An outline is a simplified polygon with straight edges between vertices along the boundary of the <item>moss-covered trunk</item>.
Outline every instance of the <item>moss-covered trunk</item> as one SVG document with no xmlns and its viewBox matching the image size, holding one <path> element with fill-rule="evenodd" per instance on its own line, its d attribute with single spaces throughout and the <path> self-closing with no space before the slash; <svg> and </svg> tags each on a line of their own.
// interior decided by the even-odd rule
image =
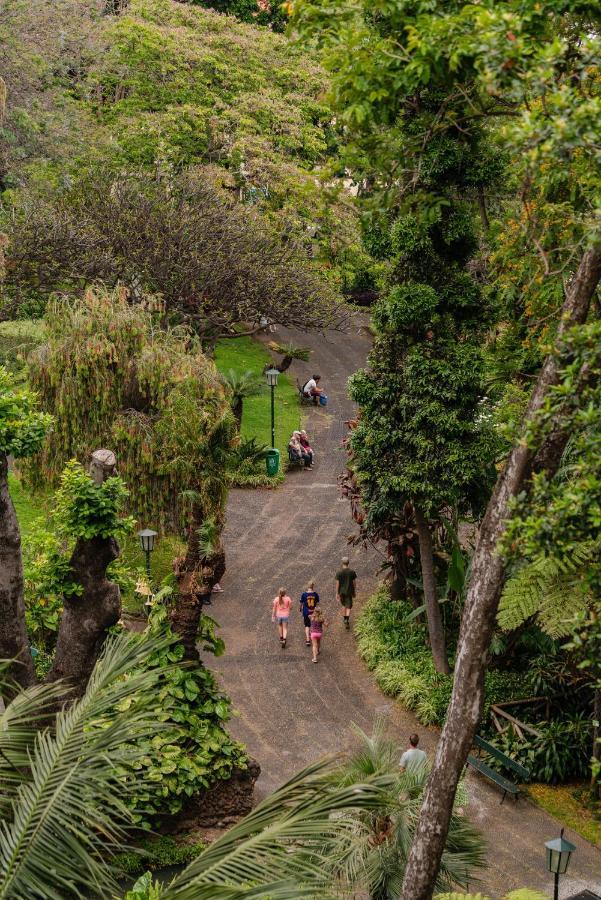
<svg viewBox="0 0 601 900">
<path fill-rule="evenodd" d="M 20 532 L 15 510 L 8 488 L 8 460 L 6 454 L 0 454 L 0 659 L 11 660 L 7 673 L 8 677 L 22 687 L 27 687 L 35 682 L 35 674 L 28 641 L 25 623 L 24 588 Z"/>
<path fill-rule="evenodd" d="M 191 511 L 186 555 L 175 560 L 174 567 L 177 584 L 177 597 L 170 616 L 172 628 L 181 638 L 185 650 L 184 659 L 200 663 L 200 658 L 196 644 L 203 604 L 209 600 L 214 586 L 219 582 L 225 572 L 225 554 L 220 538 L 210 553 L 204 552 L 199 539 L 199 531 L 205 520 L 204 509 L 200 503 L 193 503 Z"/>
</svg>

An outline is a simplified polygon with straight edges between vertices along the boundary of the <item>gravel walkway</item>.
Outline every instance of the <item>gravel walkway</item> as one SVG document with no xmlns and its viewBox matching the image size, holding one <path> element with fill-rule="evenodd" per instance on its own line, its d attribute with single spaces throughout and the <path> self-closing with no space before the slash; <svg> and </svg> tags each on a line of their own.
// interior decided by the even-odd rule
<svg viewBox="0 0 601 900">
<path fill-rule="evenodd" d="M 346 395 L 346 378 L 364 363 L 371 342 L 368 334 L 357 322 L 346 335 L 303 335 L 279 328 L 276 339 L 313 348 L 310 364 L 293 363 L 292 376 L 303 382 L 313 370 L 320 372 L 329 401 L 327 408 L 307 408 L 305 423 L 317 454 L 313 471 L 293 470 L 279 490 L 233 491 L 229 502 L 226 541 L 228 570 L 222 584 L 225 593 L 214 596 L 212 614 L 220 621 L 226 654 L 213 663 L 240 716 L 232 722 L 232 730 L 260 763 L 263 772 L 257 784 L 257 797 L 265 796 L 300 768 L 323 755 L 347 750 L 355 743 L 351 723 L 369 731 L 376 716 L 387 716 L 390 728 L 403 743 L 410 731 L 419 730 L 424 748 L 432 753 L 439 733 L 418 725 L 412 714 L 383 696 L 355 651 L 353 634 L 345 631 L 334 597 L 333 578 L 354 528 L 347 501 L 340 500 L 336 477 L 344 468 L 345 453 L 340 448 L 353 407 Z M 469 776 L 469 813 L 489 841 L 489 870 L 480 889 L 496 900 L 510 889 L 525 886 L 551 892 L 551 881 L 545 870 L 544 841 L 558 835 L 559 823 L 526 801 L 499 803 L 500 794 L 481 779 Z M 330 627 L 325 634 L 321 662 L 312 666 L 296 601 L 310 577 L 315 580 Z M 601 852 L 570 832 L 569 837 L 577 846 L 568 877 L 563 879 L 562 899 L 587 887 L 601 893 Z M 375 552 L 350 548 L 351 564 L 358 573 L 359 604 L 374 590 L 382 557 Z M 295 600 L 287 650 L 281 650 L 270 616 L 271 600 L 282 585 Z"/>
</svg>

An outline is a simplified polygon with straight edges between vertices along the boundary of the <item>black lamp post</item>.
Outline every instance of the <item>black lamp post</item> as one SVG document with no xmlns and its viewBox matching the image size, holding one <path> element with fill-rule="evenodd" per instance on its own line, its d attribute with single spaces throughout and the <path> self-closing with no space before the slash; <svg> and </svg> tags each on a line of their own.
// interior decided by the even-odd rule
<svg viewBox="0 0 601 900">
<path fill-rule="evenodd" d="M 562 827 L 559 838 L 545 843 L 547 855 L 547 868 L 554 876 L 554 900 L 558 900 L 559 896 L 559 876 L 566 873 L 572 852 L 577 848 L 563 837 L 564 831 Z"/>
<path fill-rule="evenodd" d="M 275 448 L 275 415 L 274 392 L 280 372 L 277 368 L 272 367 L 266 371 L 266 375 L 267 383 L 271 390 L 271 443 L 272 449 Z"/>
<path fill-rule="evenodd" d="M 138 536 L 140 539 L 141 547 L 145 555 L 145 564 L 149 582 L 151 577 L 150 559 L 150 555 L 154 549 L 157 533 L 151 529 L 144 529 L 138 532 Z"/>
</svg>

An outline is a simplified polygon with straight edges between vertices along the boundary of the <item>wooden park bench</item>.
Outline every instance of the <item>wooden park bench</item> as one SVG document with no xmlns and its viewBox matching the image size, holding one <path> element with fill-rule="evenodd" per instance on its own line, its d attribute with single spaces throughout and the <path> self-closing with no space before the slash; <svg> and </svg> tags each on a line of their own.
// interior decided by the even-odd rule
<svg viewBox="0 0 601 900">
<path fill-rule="evenodd" d="M 467 764 L 494 783 L 503 790 L 502 805 L 507 794 L 511 794 L 517 802 L 520 791 L 519 786 L 493 769 L 478 756 L 468 755 Z M 474 738 L 474 745 L 489 756 L 499 761 L 505 768 L 510 769 L 518 775 L 521 781 L 529 781 L 530 773 L 526 768 L 509 757 L 500 750 L 476 734 Z"/>
<path fill-rule="evenodd" d="M 296 385 L 298 392 L 301 405 L 306 404 L 313 404 L 313 397 L 309 395 L 305 395 L 303 391 L 304 385 L 301 385 L 297 378 Z"/>
<path fill-rule="evenodd" d="M 290 448 L 288 450 L 288 458 L 290 466 L 295 466 L 304 467 L 304 462 L 302 456 L 295 456 Z"/>
</svg>

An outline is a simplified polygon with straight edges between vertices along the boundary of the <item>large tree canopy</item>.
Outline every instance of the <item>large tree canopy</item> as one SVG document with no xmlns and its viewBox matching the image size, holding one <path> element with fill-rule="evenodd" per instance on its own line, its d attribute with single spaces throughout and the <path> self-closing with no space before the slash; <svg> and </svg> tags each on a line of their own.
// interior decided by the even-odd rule
<svg viewBox="0 0 601 900">
<path fill-rule="evenodd" d="M 164 302 L 166 313 L 192 325 L 195 331 L 208 340 L 231 333 L 241 321 L 256 329 L 262 319 L 302 327 L 324 327 L 334 324 L 339 316 L 336 292 L 294 244 L 279 237 L 259 214 L 254 214 L 218 189 L 201 168 L 170 180 L 93 171 L 67 188 L 33 190 L 17 195 L 6 267 L 6 288 L 16 302 L 33 291 L 45 295 L 61 287 L 74 291 L 92 281 L 127 285 L 133 300 L 143 292 L 159 293 Z"/>
</svg>

